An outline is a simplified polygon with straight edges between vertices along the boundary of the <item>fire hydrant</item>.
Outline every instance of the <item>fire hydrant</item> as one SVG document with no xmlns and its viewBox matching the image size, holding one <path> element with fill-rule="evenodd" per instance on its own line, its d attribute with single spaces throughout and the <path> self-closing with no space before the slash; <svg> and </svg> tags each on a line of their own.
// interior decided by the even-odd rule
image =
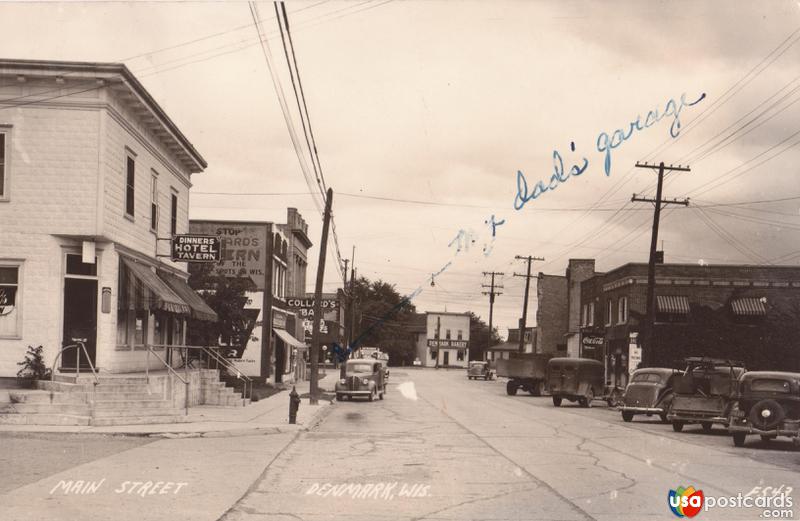
<svg viewBox="0 0 800 521">
<path fill-rule="evenodd" d="M 300 397 L 296 391 L 296 388 L 293 386 L 292 392 L 290 393 L 289 414 L 289 424 L 295 424 L 296 422 L 297 412 L 299 408 L 301 400 Z"/>
</svg>

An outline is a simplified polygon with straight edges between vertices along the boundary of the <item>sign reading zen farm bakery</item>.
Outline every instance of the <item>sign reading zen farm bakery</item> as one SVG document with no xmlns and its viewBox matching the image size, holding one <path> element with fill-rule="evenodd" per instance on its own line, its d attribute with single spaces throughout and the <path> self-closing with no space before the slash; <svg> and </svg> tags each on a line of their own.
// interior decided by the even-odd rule
<svg viewBox="0 0 800 521">
<path fill-rule="evenodd" d="M 221 258 L 220 238 L 216 236 L 200 235 L 176 235 L 172 239 L 171 257 L 173 261 L 190 262 L 220 262 Z"/>
</svg>

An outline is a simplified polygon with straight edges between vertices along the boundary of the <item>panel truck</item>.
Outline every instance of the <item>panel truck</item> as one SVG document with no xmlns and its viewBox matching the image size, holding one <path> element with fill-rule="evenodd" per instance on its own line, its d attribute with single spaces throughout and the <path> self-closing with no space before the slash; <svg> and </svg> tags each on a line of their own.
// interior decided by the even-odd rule
<svg viewBox="0 0 800 521">
<path fill-rule="evenodd" d="M 495 361 L 497 377 L 509 378 L 506 389 L 508 395 L 516 395 L 518 389 L 524 390 L 535 396 L 541 396 L 545 389 L 547 364 L 553 354 L 517 353 L 510 353 L 510 359 L 499 359 Z"/>
</svg>

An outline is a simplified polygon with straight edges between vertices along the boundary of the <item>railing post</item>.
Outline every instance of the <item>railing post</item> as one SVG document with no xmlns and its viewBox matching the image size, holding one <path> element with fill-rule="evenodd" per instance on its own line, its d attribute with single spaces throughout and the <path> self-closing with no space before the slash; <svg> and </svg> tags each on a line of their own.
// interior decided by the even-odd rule
<svg viewBox="0 0 800 521">
<path fill-rule="evenodd" d="M 146 364 L 145 368 L 146 376 L 146 382 L 149 386 L 149 359 L 151 347 L 153 347 L 148 344 L 146 346 Z"/>
<path fill-rule="evenodd" d="M 190 388 L 189 381 L 190 383 L 189 376 L 189 361 L 188 357 L 189 351 L 188 347 L 184 347 L 183 352 L 184 350 L 184 371 L 186 383 L 186 415 L 188 415 L 189 401 L 189 392 Z"/>
</svg>

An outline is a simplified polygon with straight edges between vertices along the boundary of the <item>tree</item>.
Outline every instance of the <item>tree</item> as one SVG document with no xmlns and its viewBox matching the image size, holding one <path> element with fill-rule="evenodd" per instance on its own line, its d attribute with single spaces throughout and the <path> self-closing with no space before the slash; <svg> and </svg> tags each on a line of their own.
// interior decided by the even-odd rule
<svg viewBox="0 0 800 521">
<path fill-rule="evenodd" d="M 355 330 L 351 345 L 353 350 L 365 346 L 374 346 L 389 354 L 391 365 L 410 365 L 415 357 L 414 337 L 408 329 L 416 309 L 408 297 L 400 295 L 392 284 L 380 280 L 372 281 L 362 276 L 353 282 L 353 297 L 356 303 Z"/>
<path fill-rule="evenodd" d="M 489 342 L 489 327 L 479 316 L 472 312 L 469 312 L 470 318 L 470 360 L 483 360 L 486 348 L 501 343 L 503 339 L 499 335 L 496 327 L 492 327 L 491 338 Z"/>
<path fill-rule="evenodd" d="M 218 322 L 191 320 L 187 329 L 188 340 L 191 345 L 224 345 L 237 349 L 237 357 L 242 355 L 239 350 L 244 348 L 255 324 L 256 317 L 251 310 L 245 309 L 248 299 L 246 292 L 255 290 L 252 280 L 247 277 L 230 278 L 215 273 L 213 264 L 192 265 L 188 284 L 199 293 L 207 303 L 218 315 Z"/>
</svg>

